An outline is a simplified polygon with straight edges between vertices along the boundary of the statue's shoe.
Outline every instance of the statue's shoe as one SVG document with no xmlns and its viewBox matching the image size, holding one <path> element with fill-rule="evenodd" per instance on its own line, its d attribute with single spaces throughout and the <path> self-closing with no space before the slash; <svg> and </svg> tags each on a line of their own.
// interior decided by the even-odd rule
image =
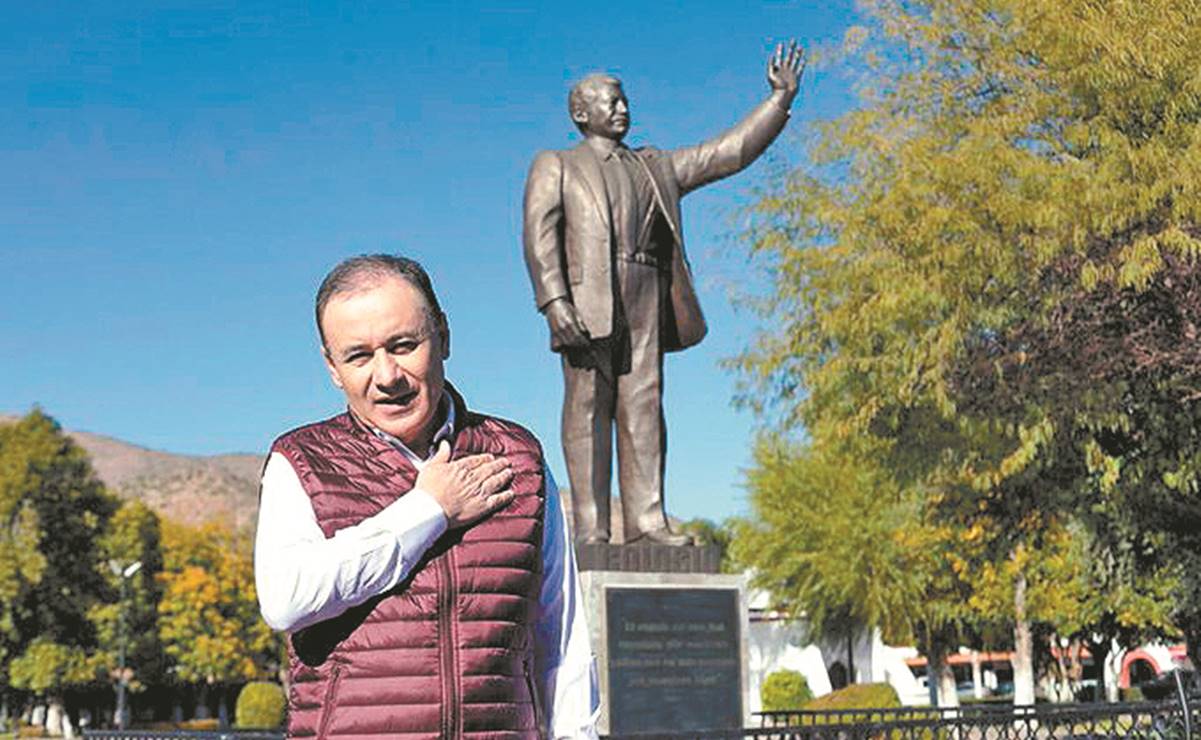
<svg viewBox="0 0 1201 740">
<path fill-rule="evenodd" d="M 672 546 L 685 546 L 694 544 L 692 537 L 686 534 L 672 532 L 669 528 L 664 527 L 657 529 L 645 532 L 636 538 L 628 542 L 628 544 L 654 544 Z"/>
</svg>

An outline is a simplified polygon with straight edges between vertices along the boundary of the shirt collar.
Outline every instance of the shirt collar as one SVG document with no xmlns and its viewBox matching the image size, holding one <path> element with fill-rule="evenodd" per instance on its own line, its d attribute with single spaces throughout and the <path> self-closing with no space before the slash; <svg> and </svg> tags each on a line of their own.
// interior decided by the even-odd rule
<svg viewBox="0 0 1201 740">
<path fill-rule="evenodd" d="M 613 157 L 616 153 L 625 148 L 624 144 L 620 142 L 600 136 L 593 136 L 585 139 L 589 146 L 591 146 L 595 154 L 603 161 Z"/>
<path fill-rule="evenodd" d="M 431 440 L 430 445 L 426 458 L 422 458 L 415 453 L 401 440 L 393 435 L 369 425 L 368 427 L 374 435 L 398 449 L 410 462 L 417 463 L 425 462 L 435 454 L 438 444 L 444 440 L 450 441 L 453 435 L 455 419 L 455 406 L 448 392 L 444 389 L 439 405 L 439 414 L 445 408 L 445 419 L 443 423 L 435 432 Z"/>
</svg>

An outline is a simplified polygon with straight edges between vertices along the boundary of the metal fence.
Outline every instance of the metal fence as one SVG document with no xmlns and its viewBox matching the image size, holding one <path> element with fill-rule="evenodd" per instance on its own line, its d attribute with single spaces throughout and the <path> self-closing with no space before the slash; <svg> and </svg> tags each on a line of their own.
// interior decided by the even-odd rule
<svg viewBox="0 0 1201 740">
<path fill-rule="evenodd" d="M 796 740 L 1023 740 L 1137 738 L 1171 740 L 1191 740 L 1194 728 L 1201 724 L 1201 696 L 1183 703 L 1179 700 L 1113 704 L 1052 704 L 1023 707 L 1003 706 L 981 706 L 942 709 L 934 708 L 771 712 L 758 715 L 762 727 L 738 729 L 610 735 L 607 740 L 759 739 Z"/>
<path fill-rule="evenodd" d="M 1114 738 L 1132 738 L 1150 740 L 1192 740 L 1194 729 L 1201 726 L 1201 696 L 1179 697 L 1172 700 L 1130 703 L 1049 704 L 1023 707 L 989 705 L 954 708 L 918 708 L 769 712 L 756 715 L 762 726 L 742 729 L 683 731 L 609 735 L 607 740 L 754 740 L 1062 740 L 1098 740 Z M 111 740 L 283 740 L 284 734 L 269 732 L 209 731 L 148 731 L 86 730 L 83 737 Z"/>
</svg>

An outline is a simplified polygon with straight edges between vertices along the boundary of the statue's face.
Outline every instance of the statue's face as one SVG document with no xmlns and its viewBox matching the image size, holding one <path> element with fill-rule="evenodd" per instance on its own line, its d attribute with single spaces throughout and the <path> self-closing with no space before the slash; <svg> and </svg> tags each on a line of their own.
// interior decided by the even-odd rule
<svg viewBox="0 0 1201 740">
<path fill-rule="evenodd" d="M 582 110 L 576 111 L 573 117 L 586 136 L 597 136 L 618 141 L 622 140 L 628 131 L 630 123 L 628 102 L 619 84 L 606 83 L 595 87 Z"/>
</svg>

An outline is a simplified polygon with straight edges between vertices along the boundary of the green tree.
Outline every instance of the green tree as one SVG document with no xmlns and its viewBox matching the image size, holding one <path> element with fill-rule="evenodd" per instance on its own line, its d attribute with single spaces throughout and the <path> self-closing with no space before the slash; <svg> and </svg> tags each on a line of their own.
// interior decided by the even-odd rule
<svg viewBox="0 0 1201 740">
<path fill-rule="evenodd" d="M 694 542 L 697 546 L 710 547 L 717 547 L 720 554 L 719 569 L 721 573 L 736 573 L 740 571 L 738 563 L 733 560 L 731 546 L 737 522 L 732 519 L 727 519 L 719 524 L 705 518 L 696 518 L 682 523 L 681 530 L 692 537 Z"/>
<path fill-rule="evenodd" d="M 1043 639 L 1039 655 L 1051 675 L 1068 685 L 1076 683 L 1084 676 L 1079 648 L 1087 648 L 1098 667 L 1108 659 L 1112 644 L 1132 646 L 1159 639 L 1178 639 L 1181 632 L 1172 612 L 1180 587 L 1180 562 L 1150 562 L 1139 554 L 1139 539 L 1115 526 L 1089 528 L 1078 519 L 1056 530 L 1049 539 L 1049 552 L 1036 569 L 1044 585 L 1034 607 Z M 1118 700 L 1116 681 L 1106 688 L 1098 684 L 1095 699 Z M 1052 654 L 1051 645 L 1068 642 L 1068 649 Z"/>
<path fill-rule="evenodd" d="M 749 475 L 748 485 L 754 518 L 741 524 L 734 538 L 735 557 L 753 567 L 755 582 L 771 591 L 776 606 L 806 618 L 811 628 L 820 633 L 847 621 L 880 626 L 891 634 L 911 635 L 908 611 L 900 607 L 917 600 L 922 584 L 915 576 L 914 562 L 922 556 L 898 540 L 898 535 L 911 521 L 894 488 L 887 490 L 888 481 L 875 478 L 871 468 L 847 469 L 842 458 L 831 460 L 825 450 L 806 446 L 792 447 L 777 439 L 761 437 L 754 450 L 755 463 Z M 891 496 L 895 505 L 881 504 Z"/>
<path fill-rule="evenodd" d="M 1032 575 L 1048 570 L 1047 533 L 1081 523 L 1097 536 L 1098 552 L 1112 561 L 1100 582 L 1131 595 L 1156 593 L 1138 573 L 1179 579 L 1182 596 L 1192 575 L 1172 566 L 1196 548 L 1190 538 L 1201 521 L 1197 403 L 1201 376 L 1196 329 L 1201 313 L 1196 257 L 1201 251 L 1201 193 L 1194 174 L 1201 159 L 1201 28 L 1194 22 L 1201 5 L 1191 0 L 1102 3 L 1074 0 L 1051 4 L 1031 0 L 880 0 L 864 4 L 869 24 L 848 35 L 863 74 L 859 109 L 820 127 L 810 163 L 773 187 L 756 205 L 748 242 L 772 276 L 770 292 L 756 303 L 772 326 L 736 363 L 746 379 L 745 401 L 775 411 L 785 430 L 804 427 L 816 447 L 851 444 L 871 449 L 884 478 L 918 500 L 928 522 L 977 537 L 964 562 L 991 564 L 1013 599 L 1015 640 L 1026 642 L 1037 625 Z M 1124 626 L 1137 631 L 1162 623 L 1154 612 Z"/>
<path fill-rule="evenodd" d="M 0 529 L 0 667 L 3 684 L 45 695 L 55 718 L 62 714 L 66 689 L 96 680 L 97 633 L 86 615 L 105 598 L 106 586 L 98 571 L 100 537 L 118 504 L 95 476 L 86 453 L 63 433 L 57 422 L 37 409 L 14 423 L 0 424 L 0 520 L 8 525 Z M 50 730 L 57 732 L 61 726 L 53 722 Z"/>
<path fill-rule="evenodd" d="M 888 641 L 920 643 L 932 662 L 932 673 L 945 684 L 941 694 L 943 702 L 954 702 L 954 678 L 944 660 L 964 636 L 974 634 L 973 615 L 968 606 L 972 583 L 961 568 L 947 567 L 962 562 L 963 534 L 931 519 L 926 499 L 899 485 L 875 460 L 871 451 L 836 443 L 793 444 L 766 434 L 756 444 L 748 485 L 753 517 L 737 527 L 733 545 L 735 558 L 753 569 L 755 584 L 770 591 L 776 607 L 805 620 L 814 632 L 833 638 L 846 638 L 848 630 L 878 626 Z"/>
</svg>

